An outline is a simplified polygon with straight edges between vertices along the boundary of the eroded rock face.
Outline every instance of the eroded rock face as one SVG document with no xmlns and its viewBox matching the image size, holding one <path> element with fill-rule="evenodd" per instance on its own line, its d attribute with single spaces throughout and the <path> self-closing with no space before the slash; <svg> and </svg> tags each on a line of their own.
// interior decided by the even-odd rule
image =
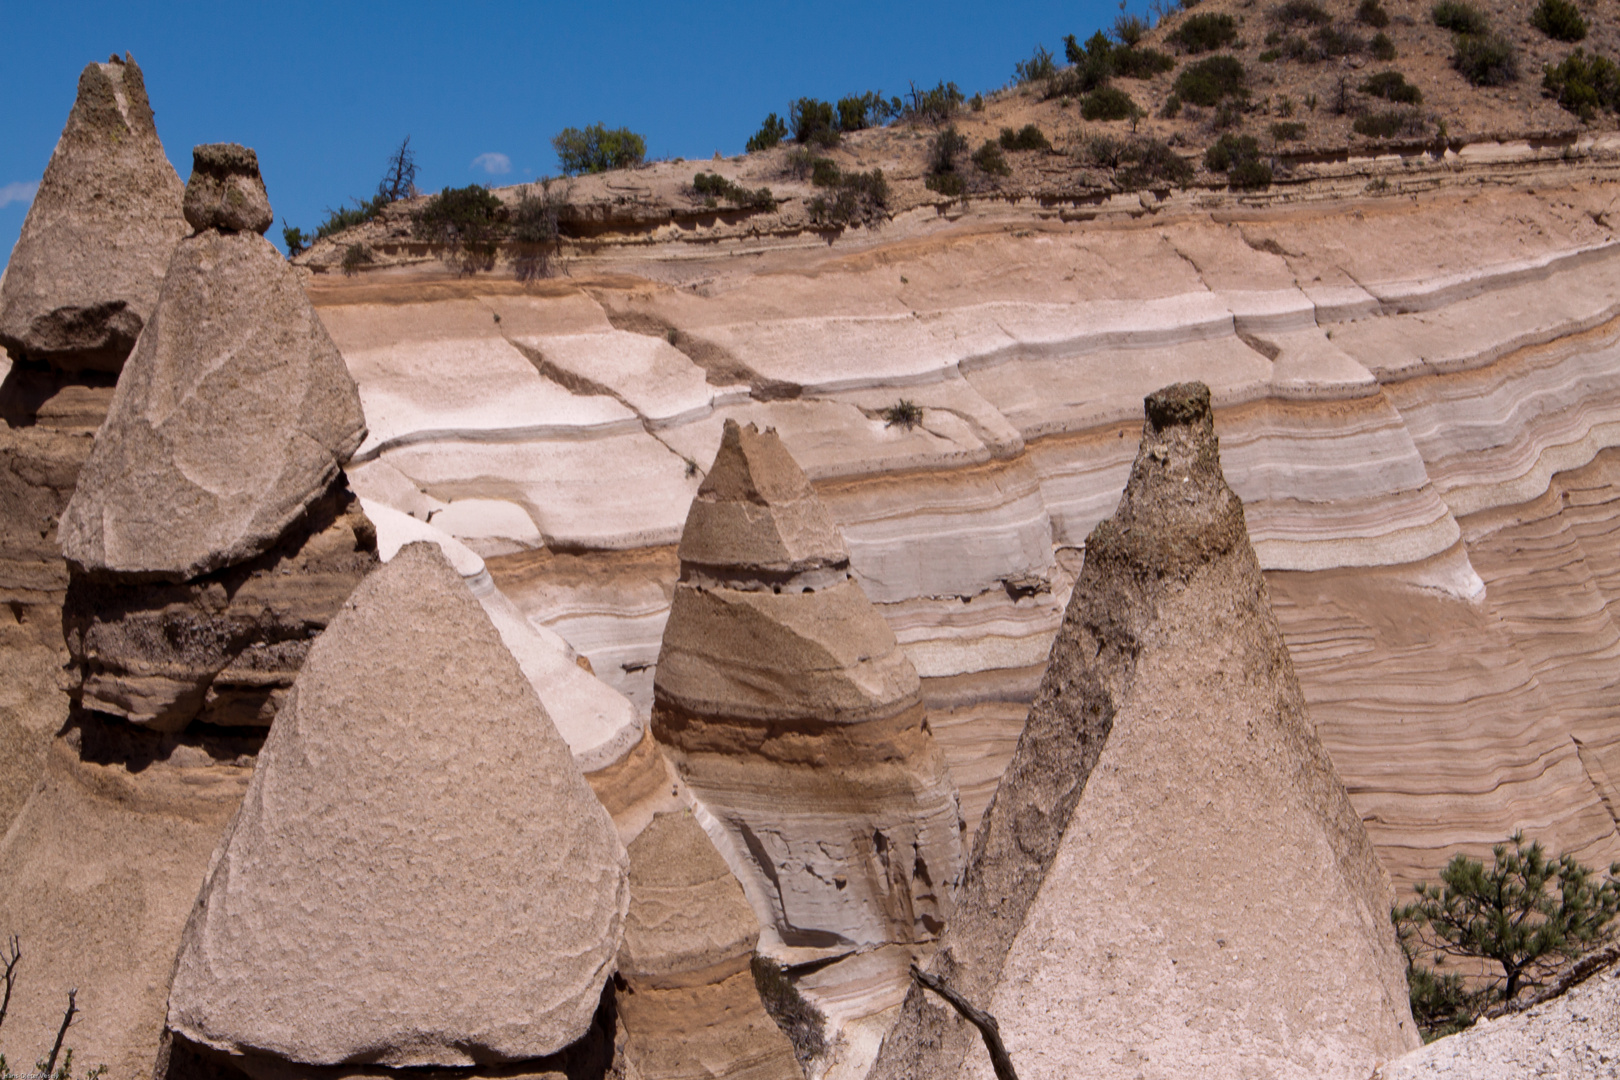
<svg viewBox="0 0 1620 1080">
<path fill-rule="evenodd" d="M 388 1067 L 481 1065 L 545 1057 L 569 1045 L 588 1030 L 618 950 L 628 898 L 625 851 L 524 675 L 460 577 L 433 545 L 414 543 L 365 580 L 313 647 L 261 754 L 241 811 L 216 856 L 181 946 L 170 1000 L 169 1027 L 194 1044 L 227 1052 L 318 1066 L 360 1061 Z"/>
<path fill-rule="evenodd" d="M 368 572 L 377 565 L 375 531 L 354 497 L 337 486 L 312 504 L 276 547 L 254 559 L 184 582 L 121 582 L 76 575 L 69 587 L 62 617 L 68 646 L 80 676 L 74 697 L 81 706 L 157 730 L 177 731 L 194 721 L 226 727 L 269 727 L 313 641 Z"/>
<path fill-rule="evenodd" d="M 787 946 L 835 948 L 931 940 L 943 923 L 960 859 L 960 821 L 956 797 L 925 721 L 917 675 L 888 628 L 848 573 L 848 555 L 803 475 L 774 433 L 727 422 L 718 456 L 694 503 L 682 549 L 682 569 L 659 659 L 652 720 L 654 734 L 672 755 L 683 778 L 745 853 L 757 910 L 768 912 L 767 924 Z"/>
<path fill-rule="evenodd" d="M 628 1039 L 625 1054 L 644 1080 L 719 1078 L 798 1080 L 802 1076 L 789 1042 L 762 1007 L 749 966 L 760 928 L 733 874 L 689 811 L 657 814 L 628 848 L 630 902 L 618 964 L 621 988 L 617 1004 Z"/>
<path fill-rule="evenodd" d="M 0 286 L 0 345 L 16 360 L 68 372 L 91 371 L 117 373 L 154 308 L 173 246 L 187 232 L 181 214 L 182 186 L 158 139 L 140 69 L 131 58 L 87 65 L 80 77 L 77 98 L 29 211 Z"/>
<path fill-rule="evenodd" d="M 223 232 L 248 231 L 263 234 L 275 220 L 260 172 L 256 154 L 252 149 L 229 143 L 196 145 L 193 152 L 193 172 L 186 188 L 183 210 L 187 223 L 198 232 L 213 228 Z"/>
<path fill-rule="evenodd" d="M 366 434 L 358 394 L 335 347 L 285 261 L 265 239 L 251 232 L 225 233 L 208 228 L 176 247 L 157 307 L 120 379 L 109 411 L 59 528 L 63 553 L 85 572 L 179 582 L 255 558 L 273 546 L 310 503 L 341 479 L 340 467 Z"/>
<path fill-rule="evenodd" d="M 1406 1000 L 1403 962 L 1388 919 L 1393 890 L 1310 722 L 1248 538 L 1240 501 L 1222 476 L 1206 386 L 1175 385 L 1149 396 L 1141 447 L 1119 507 L 1088 538 L 1085 562 L 1024 733 L 977 836 L 956 909 L 933 965 L 933 971 L 994 1014 L 1020 1077 L 1067 1077 L 1080 1061 L 1151 1077 L 1257 1075 L 1358 1078 L 1418 1043 Z M 969 1028 L 914 989 L 871 1074 L 887 1078 L 991 1076 L 988 1059 Z"/>
</svg>

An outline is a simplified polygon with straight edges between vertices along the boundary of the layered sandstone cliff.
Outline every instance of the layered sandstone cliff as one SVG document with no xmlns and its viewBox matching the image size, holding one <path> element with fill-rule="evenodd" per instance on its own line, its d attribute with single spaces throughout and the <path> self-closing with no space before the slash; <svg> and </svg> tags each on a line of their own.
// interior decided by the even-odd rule
<svg viewBox="0 0 1620 1080">
<path fill-rule="evenodd" d="M 1170 379 L 1197 377 L 1211 384 L 1228 469 L 1321 734 L 1397 883 L 1432 875 L 1456 849 L 1482 852 L 1521 823 L 1597 865 L 1619 856 L 1601 722 L 1607 688 L 1609 467 L 1613 431 L 1616 249 L 1605 215 L 1613 165 L 1593 157 L 1577 176 L 1551 156 L 1506 147 L 1439 166 L 1430 193 L 1327 201 L 1334 185 L 1123 209 L 1105 220 L 1078 220 L 1062 207 L 986 202 L 846 234 L 830 249 L 760 239 L 694 255 L 676 241 L 632 236 L 573 262 L 570 277 L 531 288 L 503 280 L 442 281 L 406 269 L 309 285 L 368 401 L 408 422 L 365 466 L 393 484 L 384 501 L 425 514 L 490 555 L 490 573 L 526 614 L 566 637 L 607 681 L 649 710 L 659 642 L 680 568 L 671 546 L 726 418 L 776 427 L 848 542 L 851 568 L 919 672 L 933 727 L 975 823 L 1013 748 L 1089 529 L 1110 512 L 1130 467 L 1129 420 L 1143 394 Z M 699 415 L 649 411 L 590 371 L 613 369 L 628 334 L 680 353 Z M 501 415 L 518 393 L 547 406 L 520 424 Z M 884 419 L 901 398 L 922 409 L 914 426 Z M 481 356 L 509 357 L 498 386 Z"/>
</svg>

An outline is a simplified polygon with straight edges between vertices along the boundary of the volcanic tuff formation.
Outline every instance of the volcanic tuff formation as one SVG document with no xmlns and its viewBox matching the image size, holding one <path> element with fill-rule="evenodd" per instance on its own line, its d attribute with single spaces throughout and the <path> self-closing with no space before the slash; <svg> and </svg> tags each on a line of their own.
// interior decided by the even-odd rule
<svg viewBox="0 0 1620 1080">
<path fill-rule="evenodd" d="M 1391 886 L 1309 720 L 1245 527 L 1243 508 L 1222 475 L 1206 385 L 1171 386 L 1148 397 L 1140 449 L 1117 511 L 1095 528 L 1035 705 L 979 832 L 932 971 L 995 1016 L 1019 1076 L 1036 1080 L 1087 1076 L 1364 1078 L 1375 1065 L 1418 1044 L 1406 999 L 1404 964 L 1389 921 Z M 871 1074 L 884 1080 L 992 1075 L 976 1033 L 915 987 Z"/>
<path fill-rule="evenodd" d="M 682 569 L 658 664 L 652 731 L 726 836 L 761 920 L 779 944 L 844 953 L 863 946 L 931 941 L 944 923 L 960 862 L 960 819 L 956 796 L 926 723 L 916 673 L 848 570 L 848 554 L 831 520 L 775 432 L 727 422 L 718 454 L 690 510 L 680 549 Z"/>
<path fill-rule="evenodd" d="M 618 1011 L 628 1039 L 624 1055 L 645 1080 L 802 1080 L 791 1045 L 762 1006 L 750 967 L 759 931 L 757 920 L 734 876 L 690 812 L 659 813 L 628 847 L 630 902 L 619 960 Z"/>
<path fill-rule="evenodd" d="M 40 772 L 47 741 L 65 722 L 68 703 L 55 684 L 67 659 L 60 630 L 60 604 L 69 579 L 57 542 L 57 525 L 111 398 L 114 378 L 154 306 L 172 247 L 186 231 L 181 215 L 181 185 L 158 140 L 139 68 L 132 58 L 85 67 L 75 102 L 0 280 L 0 345 L 10 356 L 0 359 L 0 598 L 0 617 L 0 833 L 10 823 Z"/>
<path fill-rule="evenodd" d="M 181 214 L 182 187 L 158 140 L 140 69 L 130 57 L 120 60 L 115 55 L 107 63 L 87 65 L 80 76 L 77 98 L 30 208 L 0 285 L 0 344 L 16 363 L 47 364 L 64 372 L 95 371 L 117 374 L 154 306 L 173 245 L 186 233 Z"/>
<path fill-rule="evenodd" d="M 226 145 L 197 147 L 186 211 L 199 231 L 177 245 L 158 305 L 123 373 L 60 527 L 61 547 L 74 572 L 63 617 L 85 707 L 172 732 L 199 718 L 218 726 L 268 725 L 311 640 L 374 561 L 375 533 L 346 489 L 340 467 L 366 432 L 356 389 L 330 339 L 283 259 L 256 231 L 232 231 L 225 226 L 265 224 L 264 214 L 229 215 L 220 209 L 255 205 L 252 198 L 230 199 L 229 192 L 263 191 L 252 151 Z"/>
<path fill-rule="evenodd" d="M 314 646 L 262 752 L 238 817 L 216 854 L 180 951 L 170 998 L 169 1027 L 194 1043 L 230 1052 L 319 1065 L 460 1066 L 542 1058 L 586 1034 L 615 961 L 628 899 L 625 851 L 521 670 L 458 575 L 433 545 L 413 543 L 365 580 Z"/>
<path fill-rule="evenodd" d="M 218 213 L 193 211 L 212 204 L 220 159 L 233 163 L 228 192 L 259 184 L 254 156 L 240 147 L 200 146 L 186 205 L 198 232 L 176 247 L 151 324 L 125 366 L 110 409 L 60 527 L 63 551 L 71 563 L 88 570 L 179 582 L 250 559 L 269 550 L 312 501 L 340 478 L 340 467 L 366 435 L 359 397 L 340 355 L 281 255 L 255 231 L 229 231 Z"/>
</svg>

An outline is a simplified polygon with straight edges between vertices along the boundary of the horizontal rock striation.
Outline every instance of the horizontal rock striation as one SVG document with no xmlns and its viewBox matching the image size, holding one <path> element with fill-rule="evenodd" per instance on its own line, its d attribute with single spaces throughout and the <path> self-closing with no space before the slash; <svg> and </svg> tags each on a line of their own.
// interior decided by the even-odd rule
<svg viewBox="0 0 1620 1080">
<path fill-rule="evenodd" d="M 760 928 L 739 884 L 694 817 L 687 811 L 658 814 L 628 847 L 630 901 L 619 959 L 617 1007 L 627 1038 L 624 1056 L 644 1080 L 701 1080 L 731 1078 L 798 1080 L 802 1077 L 792 1046 L 764 1009 L 750 968 Z"/>
<path fill-rule="evenodd" d="M 1415 196 L 1247 209 L 1178 207 L 1086 223 L 1045 207 L 973 203 L 958 217 L 898 218 L 878 233 L 851 232 L 828 250 L 775 243 L 698 253 L 675 240 L 601 251 L 527 295 L 515 282 L 316 277 L 310 289 L 373 409 L 411 408 L 409 441 L 377 452 L 401 480 L 397 504 L 468 505 L 461 525 L 515 604 L 568 639 L 610 683 L 650 710 L 658 644 L 679 573 L 670 546 L 727 417 L 774 428 L 812 481 L 848 544 L 851 568 L 919 672 L 932 726 L 974 821 L 989 798 L 1037 685 L 1088 532 L 1112 512 L 1132 464 L 1138 403 L 1154 386 L 1193 377 L 1211 385 L 1226 464 L 1322 738 L 1399 886 L 1433 874 L 1458 849 L 1480 854 L 1521 824 L 1598 865 L 1620 857 L 1610 770 L 1587 706 L 1562 711 L 1574 699 L 1604 702 L 1610 495 L 1597 464 L 1616 441 L 1613 351 L 1620 255 L 1606 216 L 1613 180 L 1547 165 L 1531 192 L 1472 152 L 1458 162 L 1458 184 Z M 655 373 L 669 397 L 655 405 L 626 373 Z M 487 377 L 486 347 L 510 365 L 512 385 Z M 518 385 L 546 407 L 505 413 Z M 887 418 L 902 399 L 918 407 L 914 420 Z M 1546 500 L 1576 473 L 1569 499 Z M 1542 532 L 1523 544 L 1520 515 Z M 619 352 L 626 333 L 652 339 Z"/>
<path fill-rule="evenodd" d="M 886 626 L 848 573 L 848 555 L 826 510 L 775 434 L 728 422 L 719 452 L 690 512 L 680 548 L 682 574 L 660 652 L 652 730 L 744 863 L 745 883 L 763 923 L 788 947 L 849 951 L 862 946 L 930 941 L 944 923 L 960 857 L 958 803 L 926 724 L 917 677 Z"/>
</svg>

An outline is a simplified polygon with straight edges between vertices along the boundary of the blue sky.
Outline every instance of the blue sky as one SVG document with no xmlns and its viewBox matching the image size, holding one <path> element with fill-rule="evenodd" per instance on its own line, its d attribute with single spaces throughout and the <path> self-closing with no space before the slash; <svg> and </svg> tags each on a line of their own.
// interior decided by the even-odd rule
<svg viewBox="0 0 1620 1080">
<path fill-rule="evenodd" d="M 789 100 L 804 95 L 829 98 L 873 88 L 894 95 L 908 87 L 953 79 L 968 94 L 1001 86 L 1038 42 L 1060 54 L 1063 34 L 1085 35 L 1112 22 L 1118 1 L 996 3 L 733 3 L 388 3 L 89 3 L 0 0 L 0 21 L 7 43 L 0 125 L 0 250 L 7 258 L 70 107 L 83 64 L 129 50 L 141 64 L 166 150 L 184 179 L 194 143 L 234 140 L 257 149 L 277 218 L 310 231 L 330 208 L 373 192 L 390 150 L 410 134 L 424 191 L 477 182 L 510 184 L 557 172 L 550 139 L 559 129 L 600 121 L 644 134 L 650 158 L 738 153 L 767 112 L 785 113 Z"/>
</svg>

